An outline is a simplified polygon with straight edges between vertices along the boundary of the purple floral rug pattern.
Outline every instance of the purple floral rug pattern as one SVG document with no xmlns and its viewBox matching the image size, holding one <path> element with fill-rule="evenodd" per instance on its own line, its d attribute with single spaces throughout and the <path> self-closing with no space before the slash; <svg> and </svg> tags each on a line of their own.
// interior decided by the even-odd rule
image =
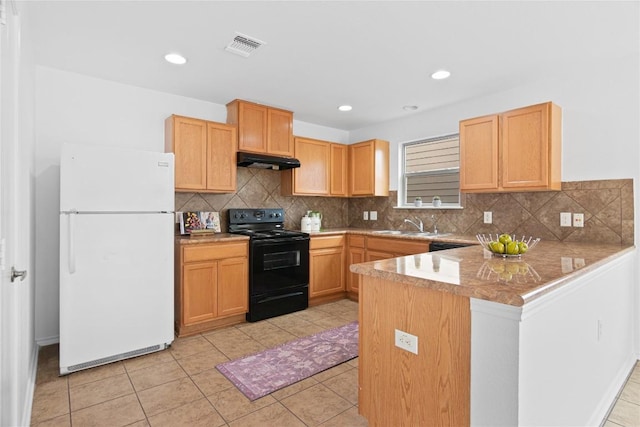
<svg viewBox="0 0 640 427">
<path fill-rule="evenodd" d="M 317 373 L 354 358 L 358 356 L 358 322 L 353 322 L 346 325 L 295 340 L 261 352 L 217 365 L 216 368 L 226 377 L 246 396 L 251 400 L 255 400 L 281 388 L 302 380 Z"/>
</svg>

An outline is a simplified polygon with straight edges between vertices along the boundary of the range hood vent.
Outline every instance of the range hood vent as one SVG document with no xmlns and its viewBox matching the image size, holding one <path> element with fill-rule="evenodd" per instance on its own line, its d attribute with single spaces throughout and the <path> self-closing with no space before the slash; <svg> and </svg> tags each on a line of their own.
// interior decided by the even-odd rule
<svg viewBox="0 0 640 427">
<path fill-rule="evenodd" d="M 245 152 L 237 152 L 237 165 L 243 167 L 249 167 L 266 169 L 281 170 L 296 168 L 300 167 L 300 162 L 298 159 L 285 157 L 281 157 Z"/>
</svg>

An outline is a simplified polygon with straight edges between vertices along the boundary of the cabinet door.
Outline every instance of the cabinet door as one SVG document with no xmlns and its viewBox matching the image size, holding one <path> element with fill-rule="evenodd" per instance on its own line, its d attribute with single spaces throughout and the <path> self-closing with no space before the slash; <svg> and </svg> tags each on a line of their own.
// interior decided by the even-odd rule
<svg viewBox="0 0 640 427">
<path fill-rule="evenodd" d="M 330 146 L 330 195 L 335 196 L 347 196 L 348 192 L 347 170 L 348 166 L 347 159 L 348 161 L 348 149 L 346 145 L 333 143 Z"/>
<path fill-rule="evenodd" d="M 502 136 L 502 187 L 506 189 L 513 189 L 526 188 L 533 189 L 537 188 L 544 189 L 549 187 L 550 181 L 550 125 L 549 121 L 550 115 L 550 104 L 546 103 L 509 111 L 501 115 Z"/>
<path fill-rule="evenodd" d="M 227 192 L 235 192 L 236 188 L 236 159 L 237 135 L 235 127 L 216 123 L 207 122 L 207 189 L 212 191 Z"/>
<path fill-rule="evenodd" d="M 173 116 L 168 119 L 166 137 L 172 139 L 172 143 L 173 147 L 169 147 L 170 143 L 167 143 L 167 151 L 172 151 L 175 155 L 175 186 L 176 190 L 188 191 L 205 189 L 207 184 L 207 166 L 206 162 L 207 156 L 207 126 L 206 121 L 177 116 Z M 168 128 L 173 127 L 173 132 Z"/>
<path fill-rule="evenodd" d="M 250 103 L 240 102 L 238 104 L 238 150 L 250 152 L 267 153 L 267 107 Z"/>
<path fill-rule="evenodd" d="M 349 270 L 349 265 L 365 262 L 365 249 L 360 247 L 349 247 L 348 257 L 347 264 L 347 291 L 354 293 L 359 293 L 359 279 L 360 275 Z"/>
<path fill-rule="evenodd" d="M 294 157 L 293 130 L 293 113 L 288 111 L 268 108 L 267 111 L 267 153 L 275 155 L 290 157 Z"/>
<path fill-rule="evenodd" d="M 342 247 L 338 248 L 319 249 L 310 251 L 310 272 L 309 294 L 310 298 L 340 292 L 345 290 L 344 281 L 344 249 Z"/>
<path fill-rule="evenodd" d="M 187 325 L 213 319 L 217 316 L 217 285 L 218 267 L 217 262 L 201 262 L 186 264 L 183 267 L 183 294 L 182 298 L 183 304 L 183 315 L 182 324 Z"/>
<path fill-rule="evenodd" d="M 349 196 L 389 196 L 389 145 L 388 141 L 378 140 L 372 140 L 350 145 L 348 146 L 349 154 Z"/>
<path fill-rule="evenodd" d="M 459 125 L 460 139 L 460 185 L 461 191 L 470 191 L 495 190 L 499 189 L 498 177 L 499 149 L 499 120 L 497 115 L 482 117 L 461 121 Z"/>
<path fill-rule="evenodd" d="M 360 143 L 349 146 L 349 160 L 350 166 L 349 171 L 350 195 L 355 196 L 372 195 L 374 191 L 373 185 L 374 163 L 374 152 L 373 141 Z"/>
<path fill-rule="evenodd" d="M 237 314 L 242 314 L 248 312 L 248 263 L 247 258 L 232 258 L 219 261 L 218 266 L 218 316 L 225 316 Z"/>
<path fill-rule="evenodd" d="M 294 178 L 294 194 L 329 195 L 329 173 L 330 151 L 330 143 L 322 141 L 304 138 L 295 138 L 295 155 L 300 160 L 301 166 L 293 170 Z"/>
</svg>

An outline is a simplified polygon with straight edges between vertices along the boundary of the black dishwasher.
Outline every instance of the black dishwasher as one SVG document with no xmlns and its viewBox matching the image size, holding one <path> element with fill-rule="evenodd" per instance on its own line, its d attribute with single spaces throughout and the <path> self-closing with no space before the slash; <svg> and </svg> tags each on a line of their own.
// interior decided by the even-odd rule
<svg viewBox="0 0 640 427">
<path fill-rule="evenodd" d="M 465 243 L 440 242 L 435 241 L 430 243 L 430 252 L 450 249 L 470 246 L 473 244 Z"/>
</svg>

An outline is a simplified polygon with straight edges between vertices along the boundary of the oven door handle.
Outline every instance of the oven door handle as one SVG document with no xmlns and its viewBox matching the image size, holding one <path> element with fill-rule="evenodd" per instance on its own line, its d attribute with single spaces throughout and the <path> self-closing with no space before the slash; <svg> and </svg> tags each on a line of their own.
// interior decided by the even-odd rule
<svg viewBox="0 0 640 427">
<path fill-rule="evenodd" d="M 310 237 L 299 236 L 301 237 L 288 237 L 269 239 L 262 239 L 253 241 L 253 245 L 258 246 L 268 246 L 280 244 L 285 243 L 294 243 L 308 241 Z"/>
</svg>

